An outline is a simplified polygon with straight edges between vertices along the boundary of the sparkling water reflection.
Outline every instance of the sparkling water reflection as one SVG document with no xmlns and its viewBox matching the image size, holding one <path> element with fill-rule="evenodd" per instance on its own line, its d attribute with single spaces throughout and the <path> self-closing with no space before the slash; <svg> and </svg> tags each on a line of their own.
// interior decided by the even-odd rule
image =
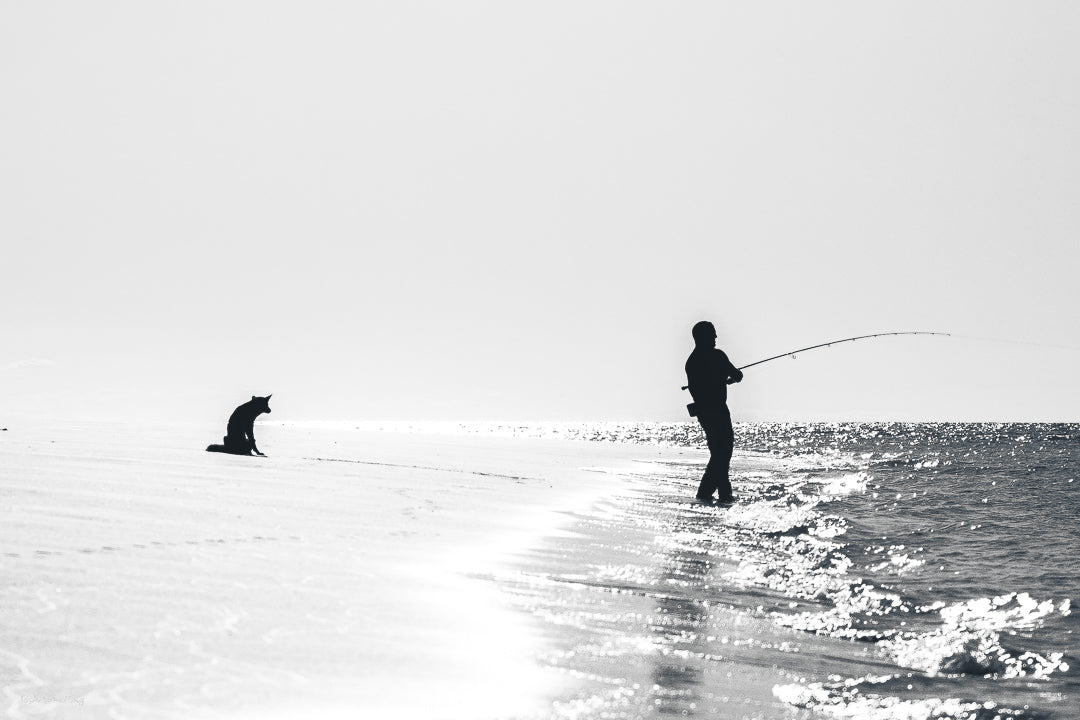
<svg viewBox="0 0 1080 720">
<path fill-rule="evenodd" d="M 1076 426 L 842 424 L 823 426 L 742 426 L 735 484 L 741 502 L 726 510 L 687 502 L 700 472 L 700 461 L 652 467 L 624 480 L 626 490 L 577 520 L 574 537 L 560 540 L 529 559 L 531 571 L 512 582 L 518 602 L 548 626 L 557 652 L 545 660 L 583 682 L 578 694 L 558 705 L 557 717 L 781 717 L 962 718 L 1080 718 L 1077 643 L 1080 626 L 1070 607 L 1080 590 L 1078 558 Z M 694 446 L 691 425 L 560 426 L 558 436 Z M 581 569 L 572 577 L 556 577 L 567 566 Z"/>
</svg>

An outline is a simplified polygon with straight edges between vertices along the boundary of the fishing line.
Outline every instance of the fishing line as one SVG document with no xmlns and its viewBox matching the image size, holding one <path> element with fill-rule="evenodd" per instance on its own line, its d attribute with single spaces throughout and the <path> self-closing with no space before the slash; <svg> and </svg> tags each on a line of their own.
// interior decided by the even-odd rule
<svg viewBox="0 0 1080 720">
<path fill-rule="evenodd" d="M 1074 351 L 1080 351 L 1080 346 L 1024 340 L 1001 338 L 985 336 L 959 334 L 955 336 L 959 339 L 1008 344 Z"/>
</svg>

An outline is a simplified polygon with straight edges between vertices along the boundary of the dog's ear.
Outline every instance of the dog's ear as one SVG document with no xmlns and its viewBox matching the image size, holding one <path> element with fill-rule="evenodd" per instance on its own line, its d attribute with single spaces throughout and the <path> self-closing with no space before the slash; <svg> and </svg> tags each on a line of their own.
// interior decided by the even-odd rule
<svg viewBox="0 0 1080 720">
<path fill-rule="evenodd" d="M 272 396 L 272 394 L 269 395 L 265 397 L 266 400 L 269 401 L 269 400 Z"/>
</svg>

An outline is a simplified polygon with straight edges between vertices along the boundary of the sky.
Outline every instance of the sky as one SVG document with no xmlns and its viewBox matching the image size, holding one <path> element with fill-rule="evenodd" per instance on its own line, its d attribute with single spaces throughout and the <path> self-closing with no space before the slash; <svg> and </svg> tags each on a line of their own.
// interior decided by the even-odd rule
<svg viewBox="0 0 1080 720">
<path fill-rule="evenodd" d="M 1075 277 L 1080 260 L 1080 5 L 1073 2 L 543 2 L 106 2 L 0 0 L 0 332 L 0 425 L 20 417 L 224 422 L 234 405 L 273 392 L 274 419 L 685 420 L 684 366 L 695 321 L 713 320 L 722 347 L 738 366 L 802 346 L 867 333 L 921 330 L 953 333 L 951 337 L 893 337 L 845 344 L 754 367 L 729 395 L 734 420 L 1080 420 L 1080 287 Z"/>
</svg>

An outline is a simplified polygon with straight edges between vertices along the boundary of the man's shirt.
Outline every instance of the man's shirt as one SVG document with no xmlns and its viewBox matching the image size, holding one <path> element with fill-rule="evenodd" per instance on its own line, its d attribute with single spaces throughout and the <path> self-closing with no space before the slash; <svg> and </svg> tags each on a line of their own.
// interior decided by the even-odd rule
<svg viewBox="0 0 1080 720">
<path fill-rule="evenodd" d="M 726 409 L 728 377 L 738 377 L 740 373 L 733 365 L 722 350 L 715 348 L 696 348 L 689 357 L 685 366 L 689 390 L 696 404 L 700 406 L 700 410 Z"/>
</svg>

